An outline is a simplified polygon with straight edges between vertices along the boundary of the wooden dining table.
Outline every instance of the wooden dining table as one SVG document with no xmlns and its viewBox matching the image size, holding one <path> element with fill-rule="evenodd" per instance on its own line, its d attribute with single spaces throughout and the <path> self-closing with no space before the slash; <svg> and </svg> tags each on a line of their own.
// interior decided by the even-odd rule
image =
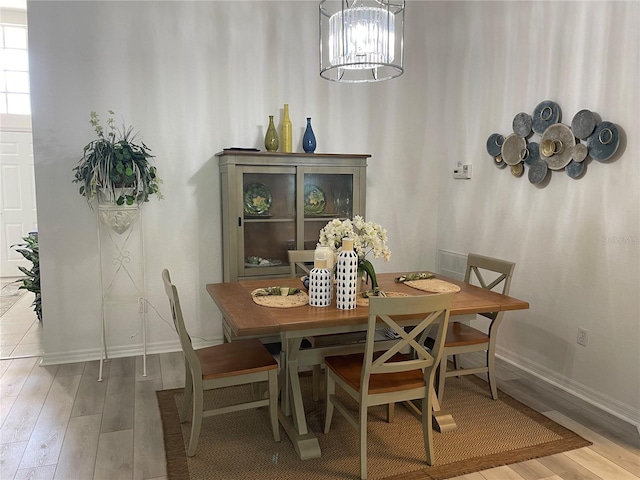
<svg viewBox="0 0 640 480">
<path fill-rule="evenodd" d="M 320 364 L 325 356 L 362 351 L 362 345 L 354 344 L 301 348 L 303 339 L 333 334 L 367 331 L 368 307 L 360 307 L 350 310 L 336 309 L 335 299 L 330 307 L 314 307 L 307 304 L 293 308 L 280 308 L 259 306 L 254 302 L 251 293 L 255 289 L 276 286 L 302 288 L 300 278 L 271 278 L 226 283 L 207 284 L 206 289 L 222 313 L 227 338 L 265 337 L 279 335 L 282 343 L 280 381 L 281 395 L 279 419 L 301 459 L 315 458 L 321 455 L 320 447 L 316 436 L 307 426 L 299 376 L 300 367 Z M 454 297 L 450 310 L 450 321 L 455 321 L 456 316 L 502 311 L 529 309 L 528 302 L 439 275 L 435 277 L 460 286 L 460 290 Z M 398 273 L 377 274 L 380 289 L 386 292 L 396 292 L 414 296 L 430 294 L 395 281 Z M 442 432 L 453 431 L 456 427 L 453 417 L 440 408 L 435 392 L 432 388 L 434 404 L 434 421 L 437 429 Z M 407 319 L 401 322 L 409 327 L 415 320 Z"/>
</svg>

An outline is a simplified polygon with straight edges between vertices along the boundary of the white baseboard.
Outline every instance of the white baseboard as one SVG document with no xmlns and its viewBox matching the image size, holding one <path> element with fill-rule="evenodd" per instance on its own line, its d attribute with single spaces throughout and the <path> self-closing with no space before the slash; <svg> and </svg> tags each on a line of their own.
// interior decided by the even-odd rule
<svg viewBox="0 0 640 480">
<path fill-rule="evenodd" d="M 589 404 L 598 409 L 608 413 L 625 422 L 633 426 L 640 432 L 640 411 L 631 406 L 621 402 L 616 399 L 588 387 L 532 361 L 502 347 L 496 347 L 496 357 L 544 382 L 557 388 L 580 400 Z"/>
<path fill-rule="evenodd" d="M 542 384 L 550 385 L 564 392 L 572 399 L 575 404 L 585 403 L 596 409 L 609 414 L 634 428 L 640 433 L 640 412 L 629 405 L 625 404 L 561 375 L 547 368 L 502 347 L 498 346 L 496 350 L 496 360 L 502 361 L 523 372 L 525 377 L 532 378 Z M 484 364 L 484 354 L 465 354 L 464 359 L 466 365 L 476 366 Z"/>
</svg>

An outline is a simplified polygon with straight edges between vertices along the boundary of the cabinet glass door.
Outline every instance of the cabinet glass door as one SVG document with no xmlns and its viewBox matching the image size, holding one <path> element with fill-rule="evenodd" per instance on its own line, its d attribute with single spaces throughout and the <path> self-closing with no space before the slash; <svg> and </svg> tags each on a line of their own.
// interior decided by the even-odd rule
<svg viewBox="0 0 640 480">
<path fill-rule="evenodd" d="M 243 253 L 242 263 L 237 270 L 244 275 L 274 275 L 288 272 L 287 250 L 296 248 L 296 198 L 295 171 L 291 169 L 263 169 L 256 171 L 245 169 L 242 176 L 243 213 L 242 222 L 244 226 L 240 240 Z"/>
<path fill-rule="evenodd" d="M 359 213 L 359 205 L 354 205 L 354 174 L 346 169 L 344 173 L 321 173 L 321 171 L 305 172 L 303 179 L 303 195 L 304 225 L 302 234 L 304 249 L 315 249 L 319 239 L 319 232 L 328 222 L 335 218 L 353 218 L 354 212 Z"/>
</svg>

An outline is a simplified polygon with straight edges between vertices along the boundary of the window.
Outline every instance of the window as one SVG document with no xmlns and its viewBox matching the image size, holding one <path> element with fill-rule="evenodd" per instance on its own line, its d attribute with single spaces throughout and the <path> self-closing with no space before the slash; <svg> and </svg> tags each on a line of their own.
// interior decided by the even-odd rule
<svg viewBox="0 0 640 480">
<path fill-rule="evenodd" d="M 5 24 L 0 24 L 0 114 L 31 115 L 30 102 L 29 71 L 27 35 L 27 27 L 23 25 Z"/>
</svg>

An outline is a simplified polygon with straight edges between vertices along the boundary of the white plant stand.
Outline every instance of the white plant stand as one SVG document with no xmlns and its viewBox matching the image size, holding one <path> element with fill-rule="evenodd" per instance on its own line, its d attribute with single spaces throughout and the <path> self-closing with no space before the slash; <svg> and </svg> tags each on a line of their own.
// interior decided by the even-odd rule
<svg viewBox="0 0 640 480">
<path fill-rule="evenodd" d="M 147 302 L 146 298 L 144 248 L 141 210 L 138 205 L 126 206 L 119 206 L 112 203 L 98 203 L 96 208 L 97 216 L 97 234 L 100 262 L 99 274 L 101 293 L 101 352 L 98 381 L 103 381 L 103 363 L 109 360 L 107 345 L 106 324 L 107 312 L 110 306 L 136 304 L 140 319 L 142 342 L 143 376 L 147 376 L 146 345 Z"/>
</svg>

